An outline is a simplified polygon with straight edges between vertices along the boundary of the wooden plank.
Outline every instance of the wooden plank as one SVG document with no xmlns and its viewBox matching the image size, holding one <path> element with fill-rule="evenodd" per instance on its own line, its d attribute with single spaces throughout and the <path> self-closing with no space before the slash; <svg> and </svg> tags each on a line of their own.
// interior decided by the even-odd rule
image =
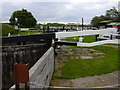
<svg viewBox="0 0 120 90">
<path fill-rule="evenodd" d="M 41 83 L 37 82 L 33 82 L 32 86 L 30 87 L 33 88 L 41 88 L 45 86 L 48 86 L 50 81 L 52 77 L 52 74 L 54 69 L 54 65 L 51 65 L 51 71 L 45 73 L 48 73 L 46 75 L 49 75 L 48 79 L 46 82 L 44 77 L 43 76 L 44 79 L 40 80 L 39 78 L 40 82 Z M 45 83 L 47 82 L 47 84 Z M 39 76 L 38 75 L 38 77 L 39 77 Z M 47 76 L 45 76 L 45 77 L 46 77 Z"/>
<path fill-rule="evenodd" d="M 43 72 L 41 72 L 41 74 L 36 78 L 35 82 L 39 83 L 39 82 L 43 82 L 42 79 L 44 79 L 45 76 L 46 76 L 46 73 L 48 73 L 48 72 L 51 71 L 52 68 L 51 68 L 51 66 L 54 66 L 54 59 L 53 60 L 51 59 L 49 64 L 49 61 L 47 63 L 44 69 Z M 48 70 L 50 70 L 48 71 Z"/>
<path fill-rule="evenodd" d="M 43 61 L 39 62 L 38 63 L 34 68 L 35 69 L 30 70 L 33 72 L 31 74 L 31 71 L 29 76 L 30 78 L 30 82 L 33 82 L 37 76 L 37 75 L 41 73 L 43 67 L 46 63 Z M 45 58 L 45 60 L 46 60 L 46 59 Z"/>
<path fill-rule="evenodd" d="M 30 76 L 28 77 L 31 77 L 32 76 L 35 71 L 36 73 L 36 71 L 40 66 L 41 63 L 42 65 L 46 63 L 43 61 L 47 59 L 45 58 L 49 58 L 46 56 L 49 56 L 47 55 L 53 51 L 53 48 L 50 48 L 38 61 L 36 63 L 29 71 Z"/>
<path fill-rule="evenodd" d="M 61 41 L 55 41 L 55 44 L 60 45 L 68 45 L 77 46 L 77 42 L 69 42 L 65 41 L 67 42 Z"/>
<path fill-rule="evenodd" d="M 45 85 L 46 79 L 45 81 L 47 74 L 49 77 L 53 77 L 49 75 L 51 74 L 48 73 L 50 73 L 52 69 L 51 70 L 52 66 L 52 64 L 49 69 L 48 68 L 44 76 L 42 77 L 41 78 L 40 74 L 34 83 L 35 84 L 39 84 L 39 86 L 45 86 Z"/>
<path fill-rule="evenodd" d="M 42 86 L 46 85 L 44 84 L 49 84 L 49 80 L 51 79 L 48 79 L 52 77 L 52 74 L 54 69 L 53 65 L 54 67 L 54 51 L 52 46 L 38 61 L 30 70 L 30 83 L 34 84 L 33 85 L 32 88 L 34 85 L 38 85 L 34 87 L 36 87 L 41 85 Z M 48 78 L 46 81 L 46 77 L 48 76 Z"/>
<path fill-rule="evenodd" d="M 43 33 L 41 34 L 27 35 L 20 36 L 6 37 L 2 37 L 2 43 L 4 44 L 13 43 L 24 42 L 28 41 L 31 42 L 40 42 L 40 39 L 44 39 L 45 40 L 49 39 L 49 42 L 51 38 L 51 40 L 55 38 L 55 34 L 53 33 Z"/>
</svg>

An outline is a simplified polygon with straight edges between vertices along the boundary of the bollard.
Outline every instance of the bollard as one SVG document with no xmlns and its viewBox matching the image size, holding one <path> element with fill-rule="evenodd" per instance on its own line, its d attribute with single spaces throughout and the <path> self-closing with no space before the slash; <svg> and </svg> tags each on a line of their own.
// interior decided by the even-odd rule
<svg viewBox="0 0 120 90">
<path fill-rule="evenodd" d="M 25 88 L 25 90 L 29 90 L 29 84 L 28 86 L 29 80 L 29 65 L 27 64 L 15 64 L 14 67 L 14 76 L 15 84 L 15 88 L 16 90 L 20 90 L 20 84 L 22 83 L 26 84 L 24 85 L 26 86 L 21 88 Z"/>
<path fill-rule="evenodd" d="M 99 34 L 95 35 L 95 38 L 97 42 L 98 40 Z"/>
</svg>

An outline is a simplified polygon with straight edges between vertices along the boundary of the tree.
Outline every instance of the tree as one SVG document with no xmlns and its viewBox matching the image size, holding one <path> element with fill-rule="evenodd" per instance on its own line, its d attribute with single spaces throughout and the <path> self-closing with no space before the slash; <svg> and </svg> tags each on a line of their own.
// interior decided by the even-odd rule
<svg viewBox="0 0 120 90">
<path fill-rule="evenodd" d="M 114 22 L 120 22 L 120 11 L 119 11 L 114 7 L 111 9 L 106 11 L 106 17 L 110 17 Z"/>
<path fill-rule="evenodd" d="M 103 15 L 99 16 L 96 16 L 91 20 L 91 24 L 96 27 L 100 26 L 98 24 L 98 23 L 104 20 L 110 20 L 110 18 L 108 17 L 106 17 Z"/>
<path fill-rule="evenodd" d="M 93 17 L 92 21 L 91 19 L 91 24 L 96 27 L 98 27 L 98 23 L 100 22 L 100 18 L 98 16 L 94 16 L 96 17 Z"/>
<path fill-rule="evenodd" d="M 91 24 L 96 27 L 98 27 L 98 23 L 101 21 L 108 20 L 112 20 L 114 22 L 120 22 L 120 13 L 114 6 L 112 9 L 108 10 L 106 10 L 106 14 L 104 15 L 92 17 L 94 18 L 91 20 Z"/>
<path fill-rule="evenodd" d="M 23 10 L 18 10 L 14 12 L 13 13 L 11 16 L 11 18 L 9 20 L 11 25 L 15 25 L 16 24 L 15 19 L 16 17 L 18 20 L 19 27 L 26 27 L 26 28 L 30 27 L 34 27 L 35 26 L 37 21 L 36 20 L 31 13 L 26 10 L 27 9 L 21 9 Z"/>
<path fill-rule="evenodd" d="M 109 18 L 113 19 L 117 17 L 119 17 L 119 15 L 120 11 L 119 13 L 118 10 L 114 7 L 111 9 L 106 11 L 106 15 L 105 16 Z"/>
<path fill-rule="evenodd" d="M 58 23 L 47 23 L 47 26 L 52 26 L 59 27 L 66 26 L 64 24 Z"/>
</svg>

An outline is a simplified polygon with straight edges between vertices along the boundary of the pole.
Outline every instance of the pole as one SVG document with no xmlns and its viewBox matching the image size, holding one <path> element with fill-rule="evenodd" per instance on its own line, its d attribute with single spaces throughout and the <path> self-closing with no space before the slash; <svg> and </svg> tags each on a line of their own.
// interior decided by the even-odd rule
<svg viewBox="0 0 120 90">
<path fill-rule="evenodd" d="M 84 21 L 82 17 L 82 19 L 82 31 L 83 29 L 83 23 Z"/>
<path fill-rule="evenodd" d="M 48 25 L 47 28 L 47 32 L 50 32 L 49 27 Z"/>
<path fill-rule="evenodd" d="M 45 34 L 45 24 L 43 24 L 43 31 Z"/>
</svg>

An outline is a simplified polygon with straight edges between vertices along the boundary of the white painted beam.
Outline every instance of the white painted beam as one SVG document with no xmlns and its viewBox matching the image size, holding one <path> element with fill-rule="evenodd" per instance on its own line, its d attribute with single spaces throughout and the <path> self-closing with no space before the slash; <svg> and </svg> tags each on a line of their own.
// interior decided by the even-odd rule
<svg viewBox="0 0 120 90">
<path fill-rule="evenodd" d="M 89 43 L 83 43 L 79 42 L 78 41 L 77 46 L 81 46 L 88 47 L 100 45 L 105 44 L 120 44 L 119 39 L 114 39 L 116 40 L 106 40 L 100 41 Z"/>
<path fill-rule="evenodd" d="M 112 33 L 116 33 L 117 31 L 118 30 L 114 28 L 112 29 L 107 29 L 93 30 L 86 30 L 80 31 L 66 32 L 56 32 L 55 35 L 56 33 L 56 38 L 68 37 L 79 36 L 83 36 L 92 35 L 103 34 Z"/>
</svg>

